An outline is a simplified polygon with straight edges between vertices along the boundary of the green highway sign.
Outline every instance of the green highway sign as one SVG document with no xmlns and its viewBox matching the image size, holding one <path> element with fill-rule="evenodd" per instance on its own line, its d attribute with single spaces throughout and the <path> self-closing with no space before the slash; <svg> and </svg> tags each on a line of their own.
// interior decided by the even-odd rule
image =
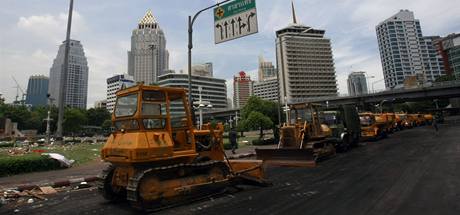
<svg viewBox="0 0 460 215">
<path fill-rule="evenodd" d="M 214 9 L 214 21 L 215 43 L 219 43 L 234 39 L 248 35 L 253 34 L 258 32 L 257 17 L 256 4 L 255 0 L 235 0 L 220 6 Z"/>
</svg>

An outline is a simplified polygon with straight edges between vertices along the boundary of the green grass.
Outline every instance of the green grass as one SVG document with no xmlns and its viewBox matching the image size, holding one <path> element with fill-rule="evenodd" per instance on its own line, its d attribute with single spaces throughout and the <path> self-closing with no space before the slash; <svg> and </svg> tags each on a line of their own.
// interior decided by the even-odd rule
<svg viewBox="0 0 460 215">
<path fill-rule="evenodd" d="M 94 144 L 84 143 L 77 143 L 79 144 L 69 145 L 71 144 L 62 145 L 31 147 L 29 151 L 36 150 L 44 150 L 45 153 L 58 153 L 62 155 L 71 160 L 75 160 L 74 165 L 80 165 L 100 158 L 100 150 L 104 144 L 100 143 Z M 3 158 L 11 157 L 12 158 L 16 157 L 19 155 L 13 156 L 9 155 L 6 150 L 0 151 L 0 156 Z M 22 155 L 22 157 L 36 156 L 39 153 L 30 152 L 32 153 Z"/>
</svg>

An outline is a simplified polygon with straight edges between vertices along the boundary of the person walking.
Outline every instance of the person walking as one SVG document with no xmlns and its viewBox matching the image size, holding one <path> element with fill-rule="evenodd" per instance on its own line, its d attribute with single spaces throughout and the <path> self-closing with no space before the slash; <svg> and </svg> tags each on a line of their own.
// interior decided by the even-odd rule
<svg viewBox="0 0 460 215">
<path fill-rule="evenodd" d="M 235 151 L 238 147 L 237 140 L 237 131 L 236 133 L 235 128 L 231 128 L 231 129 L 229 133 L 229 139 L 231 146 L 233 155 L 234 153 L 235 155 Z"/>
<path fill-rule="evenodd" d="M 434 134 L 438 135 L 438 128 L 437 121 L 437 117 L 434 117 L 432 123 L 433 128 L 434 128 L 436 133 Z"/>
</svg>

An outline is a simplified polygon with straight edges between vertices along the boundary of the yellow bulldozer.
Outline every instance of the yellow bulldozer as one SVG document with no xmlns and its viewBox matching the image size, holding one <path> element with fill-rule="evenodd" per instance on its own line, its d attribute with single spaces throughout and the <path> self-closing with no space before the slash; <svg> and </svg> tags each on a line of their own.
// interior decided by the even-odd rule
<svg viewBox="0 0 460 215">
<path fill-rule="evenodd" d="M 247 184 L 264 186 L 269 184 L 264 178 L 263 162 L 259 160 L 228 160 L 223 149 L 223 128 L 222 124 L 215 125 L 205 124 L 201 130 L 197 130 L 193 125 L 190 107 L 186 97 L 186 90 L 179 88 L 168 88 L 140 84 L 117 92 L 117 98 L 112 118 L 114 129 L 101 151 L 101 159 L 112 164 L 100 174 L 99 190 L 106 199 L 111 201 L 128 200 L 134 208 L 148 210 L 183 201 L 187 201 L 205 195 L 211 195 L 221 191 L 226 187 L 243 183 Z"/>
<path fill-rule="evenodd" d="M 257 158 L 266 161 L 270 164 L 286 166 L 316 166 L 316 160 L 335 154 L 336 152 L 333 142 L 328 137 L 332 134 L 328 126 L 320 123 L 318 114 L 321 114 L 318 110 L 319 105 L 308 103 L 306 104 L 297 104 L 289 106 L 288 121 L 280 129 L 280 140 L 276 149 L 255 149 Z"/>
</svg>

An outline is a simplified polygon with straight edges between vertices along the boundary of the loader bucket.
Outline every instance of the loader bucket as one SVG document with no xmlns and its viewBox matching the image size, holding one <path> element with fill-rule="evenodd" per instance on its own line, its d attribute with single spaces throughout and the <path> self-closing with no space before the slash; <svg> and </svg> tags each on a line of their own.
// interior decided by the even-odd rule
<svg viewBox="0 0 460 215">
<path fill-rule="evenodd" d="M 312 149 L 299 149 L 291 148 L 269 149 L 261 149 L 255 148 L 257 159 L 263 160 L 265 164 L 270 165 L 278 166 L 297 167 L 316 167 L 316 157 L 315 157 Z"/>
</svg>

